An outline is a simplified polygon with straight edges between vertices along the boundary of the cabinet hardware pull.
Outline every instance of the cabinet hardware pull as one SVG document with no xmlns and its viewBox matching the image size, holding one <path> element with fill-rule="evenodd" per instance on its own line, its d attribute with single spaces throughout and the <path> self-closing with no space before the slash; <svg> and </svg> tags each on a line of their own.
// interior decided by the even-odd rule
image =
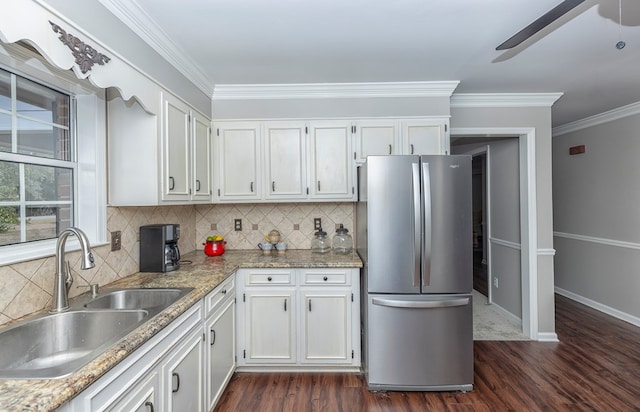
<svg viewBox="0 0 640 412">
<path fill-rule="evenodd" d="M 387 154 L 391 155 L 392 153 L 392 145 L 390 144 L 388 145 L 389 149 L 389 153 Z"/>
<path fill-rule="evenodd" d="M 224 288 L 221 292 L 222 294 L 226 294 L 227 292 L 226 288 L 225 290 Z"/>
<path fill-rule="evenodd" d="M 148 407 L 150 412 L 154 412 L 154 407 L 153 402 L 147 401 L 144 405 Z"/>
<path fill-rule="evenodd" d="M 213 346 L 215 342 L 216 338 L 216 333 L 214 329 L 211 329 L 210 332 L 211 332 L 211 336 L 212 340 L 210 346 Z"/>
<path fill-rule="evenodd" d="M 198 180 L 196 180 L 196 192 L 199 192 L 200 190 L 200 181 Z"/>
<path fill-rule="evenodd" d="M 287 309 L 287 300 L 285 297 L 284 304 L 284 310 L 286 313 Z"/>
<path fill-rule="evenodd" d="M 275 192 L 275 181 L 272 181 L 272 192 Z"/>
<path fill-rule="evenodd" d="M 172 392 L 175 393 L 179 391 L 180 385 L 180 377 L 178 373 L 177 372 L 173 372 L 171 376 L 176 378 L 176 386 L 174 390 L 172 387 Z"/>
<path fill-rule="evenodd" d="M 321 188 L 320 181 L 317 181 L 317 187 L 319 193 L 321 190 Z"/>
<path fill-rule="evenodd" d="M 250 183 L 250 190 L 253 194 L 254 191 L 254 187 L 253 189 L 254 184 L 252 180 Z"/>
<path fill-rule="evenodd" d="M 310 313 L 312 309 L 311 306 L 311 300 L 310 298 L 308 302 L 309 311 Z"/>
<path fill-rule="evenodd" d="M 414 154 L 414 146 L 412 143 L 410 146 L 410 154 Z"/>
<path fill-rule="evenodd" d="M 267 280 L 270 281 L 272 281 L 272 277 L 270 276 L 268 276 Z"/>
<path fill-rule="evenodd" d="M 327 281 L 328 279 L 327 275 L 326 277 L 325 275 L 323 278 L 324 281 Z"/>
<path fill-rule="evenodd" d="M 174 178 L 171 176 L 169 176 L 169 191 L 174 190 L 175 184 Z"/>
</svg>

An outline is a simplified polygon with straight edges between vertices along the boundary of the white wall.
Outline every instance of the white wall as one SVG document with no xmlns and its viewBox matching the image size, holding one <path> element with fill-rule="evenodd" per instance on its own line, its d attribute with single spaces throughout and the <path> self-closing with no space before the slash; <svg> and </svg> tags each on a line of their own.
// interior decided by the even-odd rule
<svg viewBox="0 0 640 412">
<path fill-rule="evenodd" d="M 553 181 L 555 242 L 557 251 L 555 263 L 556 285 L 561 292 L 603 310 L 640 325 L 640 208 L 640 163 L 637 158 L 640 151 L 640 114 L 634 114 L 623 118 L 591 126 L 553 137 L 553 161 L 554 177 Z M 569 147 L 585 144 L 586 150 L 585 154 L 569 155 Z"/>
</svg>

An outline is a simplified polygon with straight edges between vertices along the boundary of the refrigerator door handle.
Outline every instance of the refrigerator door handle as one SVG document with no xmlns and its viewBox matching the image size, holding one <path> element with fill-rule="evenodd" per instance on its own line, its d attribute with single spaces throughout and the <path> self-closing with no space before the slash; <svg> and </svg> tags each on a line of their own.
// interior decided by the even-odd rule
<svg viewBox="0 0 640 412">
<path fill-rule="evenodd" d="M 420 176 L 419 163 L 412 163 L 412 170 L 413 200 L 414 224 L 414 267 L 413 286 L 420 288 L 420 277 L 421 233 L 421 209 L 420 186 Z"/>
<path fill-rule="evenodd" d="M 430 284 L 432 248 L 432 227 L 431 188 L 429 163 L 422 163 L 423 173 L 423 184 L 424 192 L 423 190 L 424 206 L 424 251 L 423 260 L 424 258 L 423 267 L 423 286 L 429 286 Z"/>
<path fill-rule="evenodd" d="M 371 302 L 375 305 L 398 308 L 415 308 L 419 309 L 438 308 L 464 306 L 469 304 L 470 299 L 466 297 L 464 298 L 459 298 L 447 300 L 421 301 L 414 301 L 398 300 L 377 298 L 373 298 Z"/>
</svg>

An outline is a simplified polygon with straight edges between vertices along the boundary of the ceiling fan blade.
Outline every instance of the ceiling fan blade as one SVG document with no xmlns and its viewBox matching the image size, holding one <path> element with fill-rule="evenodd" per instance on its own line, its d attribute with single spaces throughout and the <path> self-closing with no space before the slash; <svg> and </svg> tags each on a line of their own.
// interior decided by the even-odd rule
<svg viewBox="0 0 640 412">
<path fill-rule="evenodd" d="M 564 0 L 564 1 L 552 9 L 530 24 L 507 40 L 495 48 L 497 50 L 506 50 L 515 47 L 565 14 L 586 0 Z"/>
</svg>

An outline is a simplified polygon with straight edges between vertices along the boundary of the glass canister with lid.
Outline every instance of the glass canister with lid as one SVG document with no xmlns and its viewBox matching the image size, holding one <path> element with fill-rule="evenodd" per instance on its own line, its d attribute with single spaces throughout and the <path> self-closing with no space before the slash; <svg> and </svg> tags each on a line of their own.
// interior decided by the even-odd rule
<svg viewBox="0 0 640 412">
<path fill-rule="evenodd" d="M 353 241 L 348 229 L 344 228 L 344 224 L 340 224 L 332 240 L 332 246 L 335 253 L 343 254 L 347 254 L 352 252 L 353 246 Z"/>
<path fill-rule="evenodd" d="M 331 249 L 331 240 L 327 237 L 327 233 L 320 228 L 316 233 L 315 231 L 314 237 L 311 242 L 311 251 L 315 253 L 328 253 Z"/>
</svg>

